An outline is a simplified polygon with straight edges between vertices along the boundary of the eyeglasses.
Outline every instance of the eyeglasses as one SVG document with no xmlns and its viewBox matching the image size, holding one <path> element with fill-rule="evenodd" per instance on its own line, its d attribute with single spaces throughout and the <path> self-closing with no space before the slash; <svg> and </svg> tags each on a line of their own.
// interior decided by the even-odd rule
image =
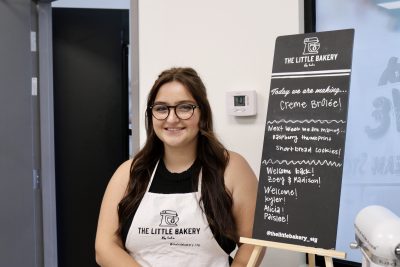
<svg viewBox="0 0 400 267">
<path fill-rule="evenodd" d="M 166 120 L 170 113 L 170 109 L 173 108 L 176 116 L 180 119 L 183 120 L 187 120 L 191 118 L 193 116 L 195 108 L 199 108 L 199 106 L 192 104 L 184 103 L 173 106 L 169 106 L 164 104 L 157 104 L 153 105 L 148 108 L 151 112 L 154 118 L 158 120 Z"/>
</svg>

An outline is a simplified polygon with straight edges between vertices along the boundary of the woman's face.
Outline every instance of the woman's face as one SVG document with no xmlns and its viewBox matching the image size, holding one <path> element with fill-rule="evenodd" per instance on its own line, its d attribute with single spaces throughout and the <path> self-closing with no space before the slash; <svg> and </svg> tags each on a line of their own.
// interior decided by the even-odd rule
<svg viewBox="0 0 400 267">
<path fill-rule="evenodd" d="M 197 138 L 199 130 L 200 110 L 196 107 L 191 118 L 185 120 L 178 118 L 173 108 L 170 109 L 168 117 L 164 120 L 158 120 L 153 116 L 152 121 L 154 130 L 159 139 L 163 142 L 166 148 L 192 148 L 197 146 Z M 184 103 L 189 104 L 197 105 L 196 101 L 186 87 L 182 84 L 176 81 L 172 81 L 161 86 L 155 98 L 154 104 L 163 104 L 169 106 L 173 106 Z"/>
</svg>

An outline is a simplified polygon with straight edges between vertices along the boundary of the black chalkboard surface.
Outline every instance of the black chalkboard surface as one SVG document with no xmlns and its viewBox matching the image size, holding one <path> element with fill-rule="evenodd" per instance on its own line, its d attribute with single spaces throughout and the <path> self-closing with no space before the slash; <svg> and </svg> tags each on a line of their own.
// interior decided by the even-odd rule
<svg viewBox="0 0 400 267">
<path fill-rule="evenodd" d="M 258 239 L 328 249 L 335 248 L 345 140 L 354 30 L 344 30 L 294 35 L 278 37 L 276 41 L 268 108 L 261 164 L 253 235 L 253 239 Z"/>
</svg>

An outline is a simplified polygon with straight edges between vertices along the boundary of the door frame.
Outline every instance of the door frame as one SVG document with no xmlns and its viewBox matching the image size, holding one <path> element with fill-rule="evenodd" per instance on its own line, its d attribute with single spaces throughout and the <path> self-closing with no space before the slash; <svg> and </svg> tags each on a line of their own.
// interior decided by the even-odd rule
<svg viewBox="0 0 400 267">
<path fill-rule="evenodd" d="M 43 222 L 43 258 L 45 267 L 58 267 L 57 240 L 56 203 L 55 170 L 54 126 L 53 88 L 52 21 L 52 13 L 51 0 L 42 0 L 37 2 L 38 22 L 39 26 L 38 37 L 39 65 L 39 69 L 40 77 L 39 81 L 40 113 L 40 125 L 41 175 Z M 131 0 L 130 13 L 130 43 L 131 51 L 130 55 L 131 77 L 131 122 L 134 127 L 132 127 L 132 137 L 131 152 L 136 153 L 139 148 L 139 54 L 138 40 L 139 36 L 138 17 L 138 0 Z"/>
</svg>

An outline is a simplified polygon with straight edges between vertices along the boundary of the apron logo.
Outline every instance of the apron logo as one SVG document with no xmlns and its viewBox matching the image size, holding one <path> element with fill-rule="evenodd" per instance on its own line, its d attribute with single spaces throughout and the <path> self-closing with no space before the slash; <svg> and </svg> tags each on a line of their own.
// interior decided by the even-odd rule
<svg viewBox="0 0 400 267">
<path fill-rule="evenodd" d="M 160 212 L 161 218 L 161 222 L 159 226 L 162 227 L 176 227 L 179 220 L 179 218 L 177 212 L 172 210 L 164 210 Z"/>
</svg>

